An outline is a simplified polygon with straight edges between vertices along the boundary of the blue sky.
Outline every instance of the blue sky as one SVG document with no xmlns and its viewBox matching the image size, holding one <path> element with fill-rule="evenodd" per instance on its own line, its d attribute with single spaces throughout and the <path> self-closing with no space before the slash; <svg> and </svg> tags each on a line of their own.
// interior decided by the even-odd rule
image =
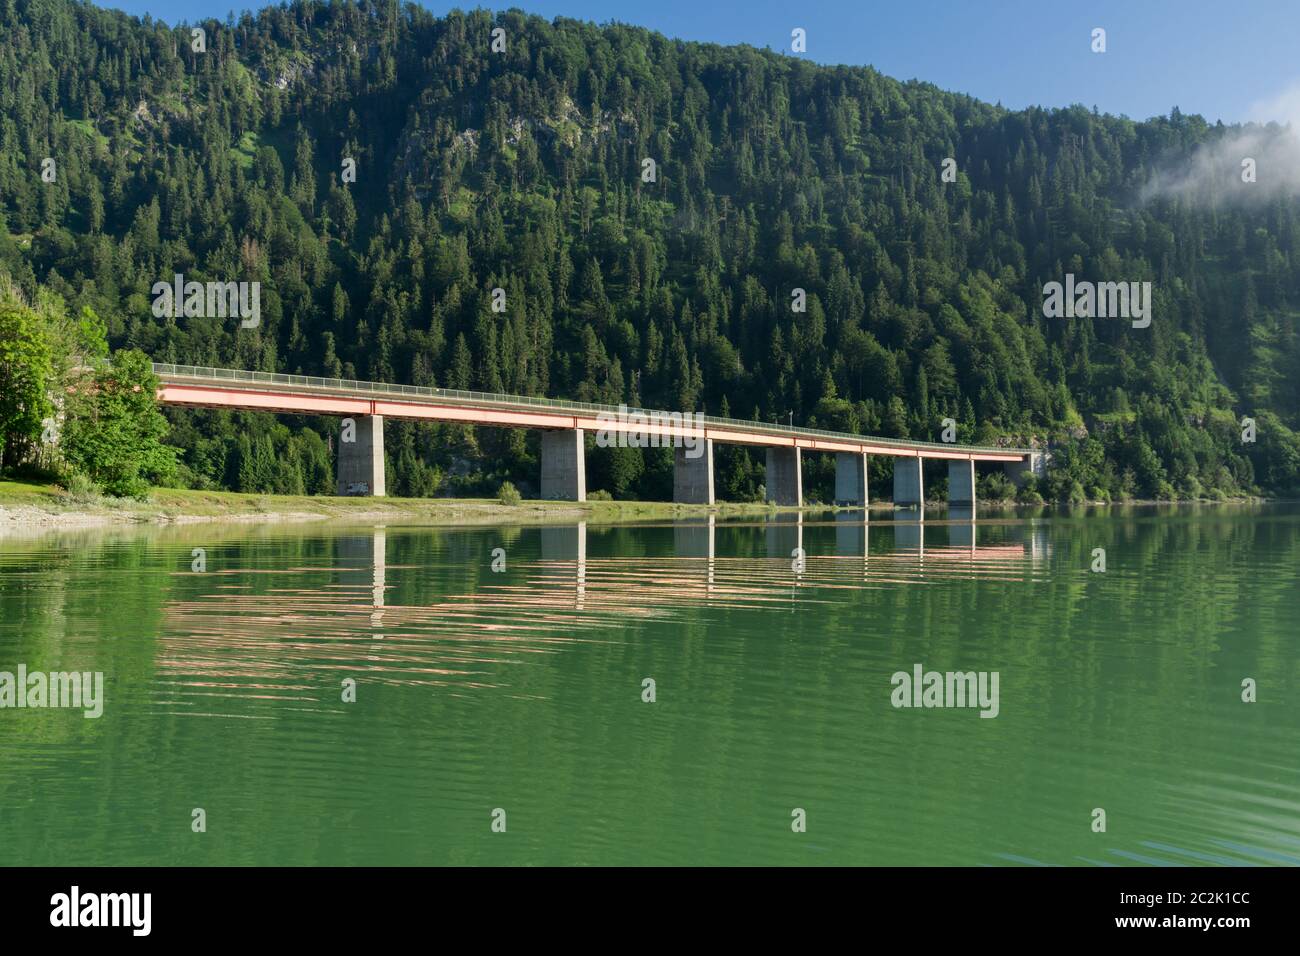
<svg viewBox="0 0 1300 956">
<path fill-rule="evenodd" d="M 1029 105 L 1064 106 L 1075 102 L 1137 119 L 1168 113 L 1172 106 L 1216 120 L 1287 119 L 1300 115 L 1300 58 L 1294 51 L 1300 35 L 1300 3 L 1289 0 L 1099 0 L 1083 4 L 1066 0 L 840 0 L 800 2 L 718 0 L 516 0 L 502 4 L 482 4 L 493 9 L 516 7 L 550 18 L 559 15 L 598 22 L 614 20 L 647 27 L 675 37 L 727 44 L 742 43 L 788 50 L 792 28 L 807 30 L 809 58 L 826 63 L 868 64 L 898 79 L 916 78 L 1016 109 Z M 266 6 L 257 0 L 98 0 L 98 4 L 175 23 Z M 1091 53 L 1089 36 L 1095 26 L 1107 30 L 1107 53 Z M 438 14 L 457 6 L 470 9 L 478 4 L 430 2 L 421 4 Z"/>
</svg>

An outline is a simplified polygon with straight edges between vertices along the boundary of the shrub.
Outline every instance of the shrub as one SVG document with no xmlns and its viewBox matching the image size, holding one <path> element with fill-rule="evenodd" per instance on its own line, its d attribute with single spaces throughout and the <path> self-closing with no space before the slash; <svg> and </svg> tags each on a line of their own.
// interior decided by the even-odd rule
<svg viewBox="0 0 1300 956">
<path fill-rule="evenodd" d="M 1181 497 L 1190 500 L 1195 500 L 1204 496 L 1204 488 L 1196 476 L 1189 475 L 1180 482 Z"/>
<path fill-rule="evenodd" d="M 1016 502 L 1023 504 L 1029 504 L 1040 505 L 1044 503 L 1042 495 L 1035 489 L 1027 485 L 1016 494 Z"/>
<path fill-rule="evenodd" d="M 1014 484 L 1003 474 L 994 473 L 981 480 L 980 484 L 982 485 L 980 497 L 988 501 L 1005 501 L 1014 498 L 1016 490 Z"/>
<path fill-rule="evenodd" d="M 601 489 L 588 493 L 587 498 L 588 501 L 612 501 L 613 499 L 611 494 L 609 491 Z"/>
<path fill-rule="evenodd" d="M 103 493 L 101 487 L 87 476 L 79 472 L 73 472 L 63 481 L 66 497 L 70 502 L 78 504 L 97 504 L 101 502 Z"/>
<path fill-rule="evenodd" d="M 501 504 L 509 506 L 517 506 L 521 504 L 522 500 L 522 495 L 514 485 L 509 481 L 505 481 L 500 485 L 497 495 L 498 500 Z"/>
</svg>

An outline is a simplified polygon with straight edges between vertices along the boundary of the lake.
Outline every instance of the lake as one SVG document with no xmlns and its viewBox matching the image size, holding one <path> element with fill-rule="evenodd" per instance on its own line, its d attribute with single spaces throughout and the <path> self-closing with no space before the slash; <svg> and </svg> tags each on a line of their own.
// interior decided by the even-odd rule
<svg viewBox="0 0 1300 956">
<path fill-rule="evenodd" d="M 629 864 L 1275 865 L 1300 863 L 1300 506 L 1274 504 L 1054 510 L 919 522 L 862 512 L 614 526 L 436 528 L 218 525 L 66 533 L 0 541 L 0 671 L 103 673 L 102 717 L 71 708 L 0 708 L 0 844 L 6 865 Z"/>
</svg>

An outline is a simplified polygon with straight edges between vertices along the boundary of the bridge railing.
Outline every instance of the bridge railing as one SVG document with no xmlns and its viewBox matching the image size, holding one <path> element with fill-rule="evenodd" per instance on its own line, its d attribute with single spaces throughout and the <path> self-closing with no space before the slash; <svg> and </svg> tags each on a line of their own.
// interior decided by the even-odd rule
<svg viewBox="0 0 1300 956">
<path fill-rule="evenodd" d="M 154 374 L 163 379 L 180 378 L 248 384 L 282 385 L 364 395 L 432 399 L 499 408 L 540 409 L 610 415 L 662 416 L 672 414 L 664 411 L 535 397 L 440 388 L 255 371 L 193 366 L 154 362 Z M 1029 455 L 1034 449 L 1008 447 L 961 445 L 876 437 L 757 421 L 699 415 L 694 420 L 705 425 L 746 431 L 843 441 L 868 442 L 885 447 L 926 448 Z"/>
</svg>

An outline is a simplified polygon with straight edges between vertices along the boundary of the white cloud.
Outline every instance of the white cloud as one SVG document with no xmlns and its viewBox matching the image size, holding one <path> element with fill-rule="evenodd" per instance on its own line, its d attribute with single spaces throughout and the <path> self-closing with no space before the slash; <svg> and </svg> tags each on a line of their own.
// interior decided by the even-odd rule
<svg viewBox="0 0 1300 956">
<path fill-rule="evenodd" d="M 1277 197 L 1300 195 L 1300 80 L 1272 97 L 1253 103 L 1248 112 L 1250 123 L 1224 130 L 1223 134 L 1197 148 L 1187 160 L 1159 168 L 1143 191 L 1143 200 L 1159 197 L 1182 197 L 1201 202 L 1247 202 Z M 1254 159 L 1256 182 L 1242 182 L 1242 162 L 1247 159 Z"/>
</svg>

